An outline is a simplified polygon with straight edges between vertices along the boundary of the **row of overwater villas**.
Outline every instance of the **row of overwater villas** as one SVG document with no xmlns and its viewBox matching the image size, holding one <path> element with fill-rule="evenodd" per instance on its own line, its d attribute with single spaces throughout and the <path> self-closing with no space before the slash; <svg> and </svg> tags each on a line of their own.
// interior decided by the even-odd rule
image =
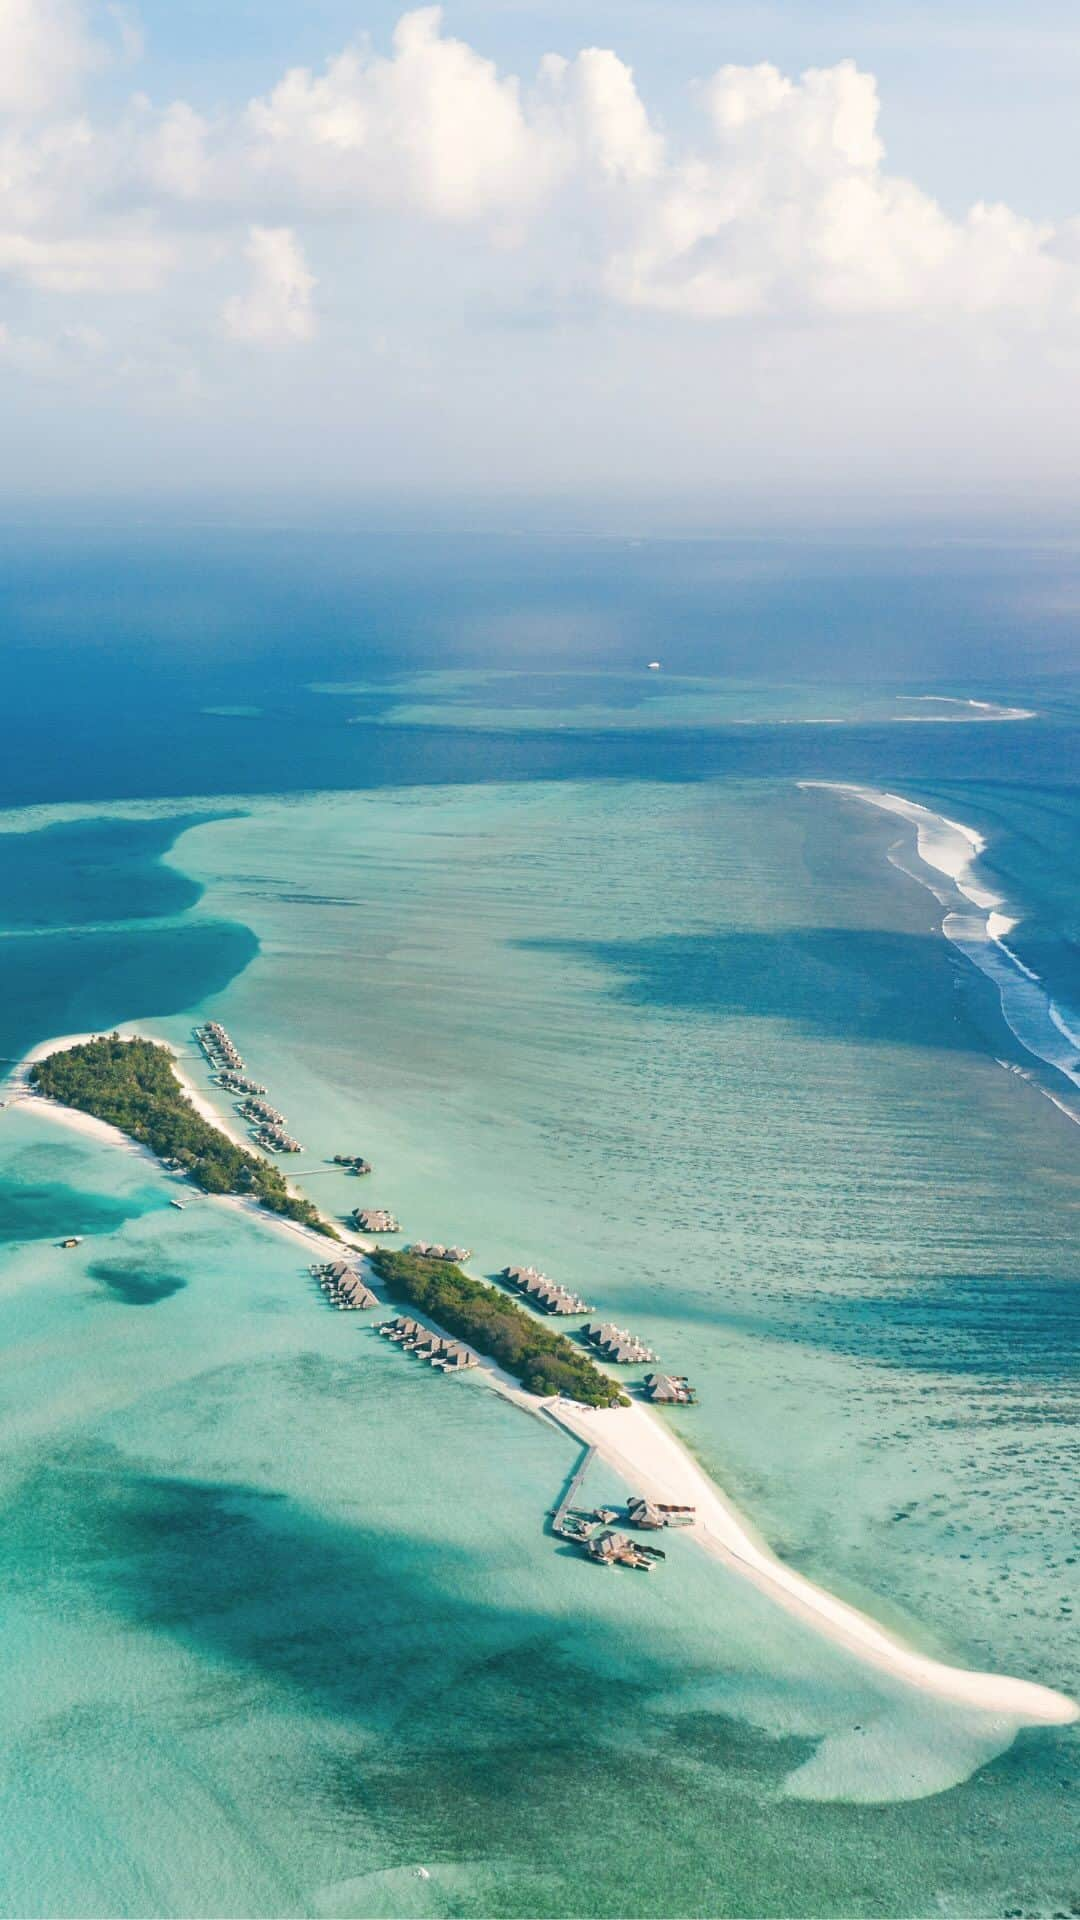
<svg viewBox="0 0 1080 1920">
<path fill-rule="evenodd" d="M 429 1243 L 421 1241 L 407 1245 L 403 1251 L 414 1255 L 455 1264 L 460 1264 L 472 1257 L 472 1250 L 465 1247 L 443 1245 L 442 1243 Z"/>
<path fill-rule="evenodd" d="M 644 1343 L 625 1329 L 606 1323 L 593 1326 L 586 1325 L 582 1330 L 584 1338 L 609 1361 L 618 1364 L 638 1364 L 649 1361 L 655 1361 L 657 1357 Z"/>
<path fill-rule="evenodd" d="M 405 1349 L 428 1361 L 434 1366 L 448 1372 L 462 1371 L 478 1366 L 478 1355 L 461 1342 L 434 1332 L 409 1317 L 400 1317 L 380 1327 L 379 1332 L 399 1344 Z"/>
<path fill-rule="evenodd" d="M 367 1285 L 357 1269 L 343 1259 L 313 1266 L 311 1270 L 319 1279 L 321 1288 L 340 1309 L 368 1309 L 380 1306 L 381 1302 Z"/>
<path fill-rule="evenodd" d="M 576 1315 L 593 1311 L 578 1295 L 552 1281 L 535 1267 L 508 1266 L 502 1270 L 500 1277 L 509 1285 L 514 1287 L 534 1304 L 541 1306 L 549 1313 L 557 1315 Z"/>
<path fill-rule="evenodd" d="M 211 1065 L 241 1072 L 245 1063 L 227 1032 L 218 1022 L 210 1021 L 195 1029 L 195 1036 Z"/>
</svg>

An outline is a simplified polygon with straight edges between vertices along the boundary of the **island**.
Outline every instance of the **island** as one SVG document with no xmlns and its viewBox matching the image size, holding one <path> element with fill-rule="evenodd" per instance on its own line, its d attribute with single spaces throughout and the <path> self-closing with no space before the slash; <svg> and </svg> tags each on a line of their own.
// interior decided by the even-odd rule
<svg viewBox="0 0 1080 1920">
<path fill-rule="evenodd" d="M 43 1095 L 110 1124 L 149 1149 L 162 1161 L 183 1170 L 207 1194 L 247 1196 L 269 1211 L 334 1239 L 341 1237 L 311 1202 L 291 1191 L 280 1171 L 271 1162 L 236 1143 L 197 1112 L 175 1073 L 170 1049 L 140 1038 L 122 1039 L 114 1033 L 53 1053 L 35 1063 L 30 1070 L 30 1083 Z"/>
<path fill-rule="evenodd" d="M 370 1263 L 389 1294 L 412 1305 L 447 1332 L 463 1340 L 510 1372 L 528 1391 L 546 1399 L 561 1394 L 592 1408 L 631 1404 L 618 1384 L 563 1335 L 550 1330 L 496 1288 L 466 1276 L 459 1267 L 445 1260 L 381 1247 L 370 1255 Z"/>
</svg>

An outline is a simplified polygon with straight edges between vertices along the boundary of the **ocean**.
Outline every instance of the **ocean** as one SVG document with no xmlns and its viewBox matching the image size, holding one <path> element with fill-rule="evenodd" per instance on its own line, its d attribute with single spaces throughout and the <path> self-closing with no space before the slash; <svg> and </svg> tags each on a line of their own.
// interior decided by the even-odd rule
<svg viewBox="0 0 1080 1920">
<path fill-rule="evenodd" d="M 305 1145 L 296 1178 L 333 1212 L 356 1204 L 360 1186 L 328 1165 L 335 1151 L 366 1153 L 365 1203 L 392 1208 L 412 1236 L 467 1243 L 476 1274 L 533 1261 L 636 1332 L 698 1387 L 698 1404 L 665 1417 L 781 1558 L 934 1657 L 1080 1692 L 1075 1622 L 1080 1019 L 1076 680 L 1069 668 L 1067 553 L 807 550 L 746 544 L 103 534 L 25 543 L 9 554 L 2 610 L 12 658 L 10 748 L 0 776 L 0 1052 L 10 1064 L 47 1036 L 133 1024 L 176 1045 L 198 1078 L 193 1022 L 220 1018 Z M 1030 1728 L 939 1700 L 873 1669 L 676 1536 L 652 1578 L 594 1568 L 544 1532 L 578 1450 L 472 1378 L 440 1378 L 326 1304 L 289 1239 L 206 1198 L 171 1209 L 176 1187 L 143 1156 L 78 1134 L 32 1103 L 0 1110 L 0 1280 L 6 1563 L 0 1905 L 10 1915 L 1049 1915 L 1075 1912 L 1076 1727 Z M 591 1486 L 614 1505 L 629 1490 L 601 1465 Z"/>
</svg>

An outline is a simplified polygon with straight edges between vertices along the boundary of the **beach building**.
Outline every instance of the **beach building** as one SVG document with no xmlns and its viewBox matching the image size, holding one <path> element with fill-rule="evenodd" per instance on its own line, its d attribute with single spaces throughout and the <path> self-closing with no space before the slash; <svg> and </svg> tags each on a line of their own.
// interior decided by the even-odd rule
<svg viewBox="0 0 1080 1920">
<path fill-rule="evenodd" d="M 421 1241 L 408 1245 L 404 1251 L 421 1257 L 460 1264 L 471 1257 L 472 1250 L 464 1247 L 446 1246 L 441 1243 L 429 1243 Z"/>
<path fill-rule="evenodd" d="M 693 1524 L 696 1512 L 695 1507 L 653 1501 L 642 1495 L 634 1495 L 627 1502 L 627 1516 L 630 1523 L 641 1530 L 658 1530 L 669 1527 L 689 1526 Z"/>
</svg>

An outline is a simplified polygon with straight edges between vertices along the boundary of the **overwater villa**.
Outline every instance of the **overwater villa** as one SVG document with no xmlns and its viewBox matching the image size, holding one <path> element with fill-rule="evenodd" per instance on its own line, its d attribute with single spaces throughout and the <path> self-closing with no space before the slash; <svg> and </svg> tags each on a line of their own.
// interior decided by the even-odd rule
<svg viewBox="0 0 1080 1920">
<path fill-rule="evenodd" d="M 383 1209 L 370 1209 L 356 1208 L 350 1216 L 353 1225 L 359 1230 L 371 1233 L 384 1234 L 395 1234 L 400 1232 L 400 1224 L 390 1211 Z"/>
<path fill-rule="evenodd" d="M 451 1263 L 460 1264 L 472 1257 L 472 1250 L 464 1247 L 446 1246 L 440 1243 L 428 1243 L 420 1241 L 405 1248 L 406 1252 L 425 1258 L 445 1261 Z"/>
<path fill-rule="evenodd" d="M 223 1069 L 217 1074 L 218 1082 L 225 1091 L 236 1094 L 257 1095 L 265 1095 L 267 1088 L 242 1074 L 228 1069 Z"/>
<path fill-rule="evenodd" d="M 379 1332 L 437 1368 L 448 1373 L 466 1371 L 479 1365 L 479 1356 L 462 1342 L 434 1332 L 409 1317 L 400 1317 L 380 1327 Z"/>
<path fill-rule="evenodd" d="M 644 1378 L 644 1385 L 648 1399 L 654 1403 L 691 1405 L 696 1403 L 696 1391 L 685 1376 L 676 1376 L 659 1373 L 649 1373 Z"/>
<path fill-rule="evenodd" d="M 257 1145 L 264 1151 L 276 1153 L 298 1153 L 304 1150 L 300 1142 L 280 1128 L 264 1125 L 254 1131 L 254 1137 Z"/>
<path fill-rule="evenodd" d="M 334 1154 L 332 1164 L 342 1168 L 351 1174 L 360 1176 L 369 1174 L 373 1171 L 371 1165 L 362 1155 L 352 1155 Z"/>
<path fill-rule="evenodd" d="M 593 1310 L 581 1297 L 550 1280 L 545 1274 L 533 1267 L 506 1266 L 499 1276 L 509 1285 L 514 1287 L 534 1304 L 555 1315 L 579 1315 Z"/>
<path fill-rule="evenodd" d="M 222 1066 L 235 1071 L 242 1071 L 245 1063 L 227 1032 L 219 1023 L 210 1021 L 195 1029 L 195 1038 L 211 1065 L 218 1067 Z"/>
<path fill-rule="evenodd" d="M 587 1326 L 582 1329 L 584 1337 L 610 1362 L 617 1364 L 637 1364 L 657 1360 L 657 1355 L 635 1336 L 626 1330 L 608 1323 L 603 1325 Z"/>
<path fill-rule="evenodd" d="M 345 1261 L 338 1260 L 311 1268 L 312 1272 L 319 1276 L 321 1287 L 339 1308 L 366 1310 L 380 1305 L 378 1298 L 363 1279 L 358 1270 Z"/>
<path fill-rule="evenodd" d="M 639 1570 L 652 1571 L 657 1561 L 666 1558 L 662 1550 L 641 1545 L 622 1533 L 612 1529 L 606 1529 L 588 1540 L 585 1550 L 590 1558 L 602 1565 L 609 1566 L 623 1565 Z"/>
</svg>

